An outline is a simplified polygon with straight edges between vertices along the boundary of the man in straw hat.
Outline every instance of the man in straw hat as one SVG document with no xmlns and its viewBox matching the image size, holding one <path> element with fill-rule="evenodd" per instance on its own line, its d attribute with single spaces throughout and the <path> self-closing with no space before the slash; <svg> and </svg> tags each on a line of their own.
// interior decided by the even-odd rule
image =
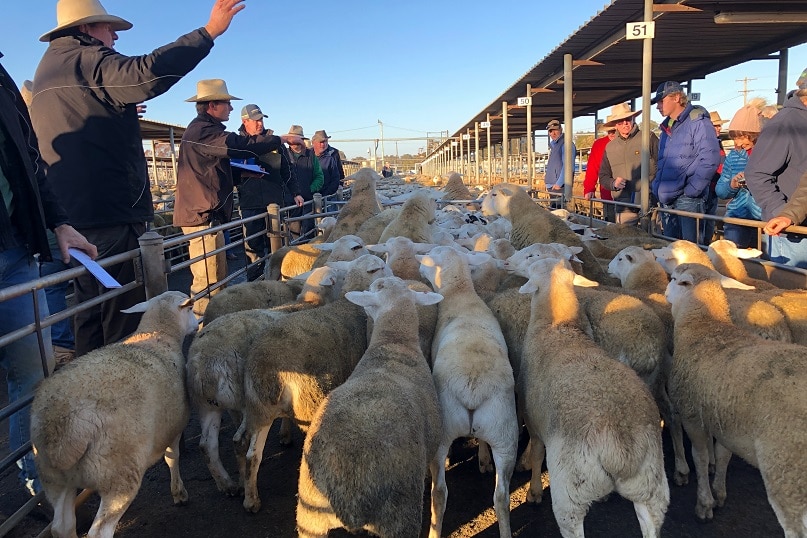
<svg viewBox="0 0 807 538">
<path fill-rule="evenodd" d="M 762 210 L 763 220 L 769 220 L 765 231 L 774 236 L 769 238 L 768 255 L 771 260 L 788 265 L 807 268 L 807 236 L 792 233 L 778 235 L 792 224 L 806 226 L 807 222 L 800 218 L 801 212 L 792 210 L 804 202 L 804 197 L 796 195 L 807 171 L 807 77 L 806 68 L 796 82 L 797 89 L 789 93 L 782 110 L 767 122 L 761 132 L 753 152 L 749 158 L 745 172 L 747 187 Z"/>
<path fill-rule="evenodd" d="M 337 149 L 329 145 L 329 137 L 325 130 L 319 130 L 314 133 L 311 139 L 314 152 L 319 160 L 324 176 L 324 182 L 321 193 L 325 196 L 334 194 L 345 177 L 341 158 Z"/>
<path fill-rule="evenodd" d="M 235 14 L 243 8 L 243 0 L 216 0 L 207 24 L 144 56 L 128 57 L 113 50 L 119 32 L 131 28 L 131 23 L 107 12 L 98 0 L 59 0 L 56 6 L 57 26 L 40 37 L 49 45 L 36 71 L 33 88 L 32 117 L 44 159 L 48 165 L 48 182 L 65 208 L 72 223 L 97 246 L 102 258 L 138 248 L 138 237 L 146 231 L 146 223 L 153 219 L 147 164 L 143 151 L 136 104 L 164 93 L 208 55 L 215 39 L 227 30 Z M 100 346 L 119 340 L 134 331 L 140 316 L 119 312 L 145 299 L 144 289 L 140 286 L 76 316 L 76 354 L 81 355 Z M 75 280 L 76 299 L 83 303 L 104 291 L 94 277 L 87 275 Z M 135 280 L 134 263 L 127 262 L 106 268 L 123 286 Z"/>
<path fill-rule="evenodd" d="M 634 204 L 638 202 L 637 195 L 641 189 L 641 171 L 642 143 L 639 128 L 634 120 L 642 111 L 633 111 L 627 103 L 619 103 L 613 107 L 604 126 L 616 128 L 616 137 L 605 147 L 605 154 L 600 165 L 599 178 L 601 186 L 612 191 L 613 199 L 619 202 Z M 631 224 L 638 222 L 639 215 L 635 208 L 616 206 L 616 222 Z M 649 176 L 651 180 L 655 176 L 658 153 L 659 140 L 655 133 L 650 134 L 650 167 Z"/>
<path fill-rule="evenodd" d="M 4 68 L 0 64 L 0 289 L 28 283 L 40 276 L 33 256 L 38 253 L 41 261 L 50 261 L 51 255 L 46 229 L 54 231 L 59 252 L 65 261 L 71 259 L 67 248 L 74 247 L 84 251 L 93 258 L 97 256 L 97 249 L 71 226 L 67 215 L 50 190 L 45 178 L 45 166 L 40 157 L 27 108 L 16 86 Z M 43 365 L 37 333 L 32 333 L 0 347 L 0 366 L 6 373 L 8 401 L 13 402 L 30 394 L 43 377 Z M 0 302 L 0 336 L 4 336 L 38 322 L 49 315 L 44 290 L 38 290 L 36 294 L 40 310 L 36 312 L 31 293 Z M 16 451 L 29 440 L 30 410 L 27 405 L 9 416 L 9 451 Z M 32 494 L 41 490 L 31 453 L 27 451 L 18 461 L 20 468 L 20 478 Z M 52 372 L 53 362 L 50 328 L 44 328 L 42 332 L 46 366 Z"/>
<path fill-rule="evenodd" d="M 660 126 L 661 132 L 657 170 L 652 186 L 652 191 L 663 207 L 695 213 L 703 213 L 711 181 L 720 163 L 719 145 L 708 112 L 701 107 L 693 107 L 681 85 L 673 80 L 660 84 L 652 101 L 666 118 Z M 694 242 L 698 241 L 699 232 L 696 219 L 662 212 L 664 235 L 677 239 L 684 239 Z"/>
<path fill-rule="evenodd" d="M 272 151 L 282 149 L 282 143 L 302 144 L 302 137 L 292 135 L 275 136 L 267 134 L 245 135 L 225 131 L 224 125 L 233 109 L 231 101 L 240 99 L 230 94 L 224 81 L 220 79 L 208 79 L 197 82 L 197 94 L 185 101 L 195 103 L 197 115 L 188 126 L 182 138 L 178 165 L 173 224 L 182 227 L 184 235 L 194 233 L 228 222 L 232 218 L 233 202 L 233 176 L 230 158 L 254 158 Z M 219 291 L 209 289 L 227 275 L 225 255 L 222 251 L 190 265 L 193 278 L 190 290 L 192 295 L 205 294 L 194 301 L 194 312 L 203 315 L 211 295 Z M 213 233 L 190 239 L 189 254 L 192 259 L 224 246 L 223 232 Z"/>
<path fill-rule="evenodd" d="M 605 149 L 608 143 L 616 137 L 616 127 L 608 127 L 606 130 L 606 135 L 595 140 L 589 153 L 584 181 L 584 198 L 589 200 L 595 197 L 595 187 L 598 183 L 598 175 Z M 604 204 L 603 210 L 605 220 L 611 222 L 615 220 L 614 206 L 610 204 Z M 599 197 L 604 200 L 612 200 L 612 196 L 610 191 L 600 184 Z"/>
</svg>

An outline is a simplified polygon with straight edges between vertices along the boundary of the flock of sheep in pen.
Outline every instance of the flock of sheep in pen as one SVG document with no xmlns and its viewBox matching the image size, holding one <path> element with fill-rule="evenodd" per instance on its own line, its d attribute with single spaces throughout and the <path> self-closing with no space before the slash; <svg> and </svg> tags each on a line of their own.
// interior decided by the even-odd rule
<svg viewBox="0 0 807 538">
<path fill-rule="evenodd" d="M 270 425 L 279 418 L 281 443 L 290 443 L 292 420 L 306 433 L 298 485 L 297 530 L 300 537 L 325 537 L 331 528 L 363 529 L 382 537 L 409 538 L 420 536 L 425 478 L 431 477 L 431 538 L 440 537 L 447 496 L 445 463 L 452 441 L 463 436 L 479 439 L 479 471 L 496 473 L 493 501 L 501 537 L 510 536 L 509 484 L 514 468 L 533 469 L 526 500 L 537 504 L 542 499 L 541 467 L 546 459 L 555 518 L 564 537 L 581 537 L 589 505 L 614 491 L 632 502 L 644 537 L 659 536 L 671 495 L 663 463 L 660 417 L 670 430 L 675 457 L 674 482 L 687 483 L 690 472 L 684 452 L 683 431 L 689 435 L 698 483 L 696 516 L 707 521 L 726 500 L 725 478 L 730 455 L 736 454 L 759 468 L 771 506 L 787 537 L 807 537 L 807 291 L 779 289 L 748 277 L 732 243 L 717 241 L 705 253 L 691 243 L 660 241 L 635 228 L 613 225 L 580 235 L 514 184 L 493 186 L 478 207 L 455 204 L 438 209 L 437 200 L 475 199 L 455 173 L 441 192 L 423 188 L 408 194 L 402 206 L 381 210 L 374 171 L 363 169 L 353 177 L 351 198 L 325 232 L 326 242 L 282 249 L 272 255 L 265 280 L 232 286 L 212 298 L 200 331 L 184 293 L 168 292 L 136 307 L 144 313 L 138 332 L 127 340 L 85 355 L 43 382 L 32 406 L 32 439 L 41 480 L 55 511 L 52 532 L 56 538 L 75 538 L 75 488 L 98 490 L 102 501 L 88 536 L 109 538 L 137 492 L 145 470 L 163 456 L 170 469 L 173 501 L 181 504 L 189 498 L 178 471 L 178 444 L 193 407 L 203 428 L 200 445 L 218 489 L 228 495 L 244 494 L 243 508 L 254 513 L 262 507 L 256 481 Z M 225 410 L 240 424 L 233 438 L 239 469 L 235 480 L 218 457 L 220 424 Z M 519 459 L 516 448 L 523 424 L 531 441 Z M 182 352 L 183 336 L 195 333 L 186 361 Z"/>
</svg>

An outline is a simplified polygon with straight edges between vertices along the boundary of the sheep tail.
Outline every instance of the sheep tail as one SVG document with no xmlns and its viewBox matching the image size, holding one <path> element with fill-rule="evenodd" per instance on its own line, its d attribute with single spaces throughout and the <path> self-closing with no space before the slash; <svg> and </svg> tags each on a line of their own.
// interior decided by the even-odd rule
<svg viewBox="0 0 807 538">
<path fill-rule="evenodd" d="M 90 445 L 102 434 L 102 425 L 99 415 L 95 410 L 94 406 L 79 402 L 75 407 L 76 411 L 57 423 L 53 423 L 54 428 L 46 441 L 50 446 L 46 452 L 48 460 L 52 466 L 60 470 L 69 470 L 75 466 L 88 450 Z"/>
</svg>

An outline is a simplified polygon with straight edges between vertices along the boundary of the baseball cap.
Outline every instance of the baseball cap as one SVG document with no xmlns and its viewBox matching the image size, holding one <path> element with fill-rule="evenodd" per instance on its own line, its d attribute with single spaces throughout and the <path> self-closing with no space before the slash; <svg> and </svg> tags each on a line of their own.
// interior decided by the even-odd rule
<svg viewBox="0 0 807 538">
<path fill-rule="evenodd" d="M 547 131 L 558 130 L 562 129 L 561 128 L 561 124 L 559 120 L 555 119 L 554 119 L 550 121 L 549 121 L 546 128 Z"/>
<path fill-rule="evenodd" d="M 247 104 L 242 108 L 241 113 L 241 120 L 245 119 L 258 120 L 262 119 L 266 117 L 258 106 L 254 104 Z"/>
<path fill-rule="evenodd" d="M 665 97 L 671 94 L 676 93 L 686 93 L 683 88 L 678 82 L 674 81 L 667 81 L 658 86 L 656 91 L 656 95 L 651 99 L 651 104 L 656 104 L 660 101 Z"/>
</svg>

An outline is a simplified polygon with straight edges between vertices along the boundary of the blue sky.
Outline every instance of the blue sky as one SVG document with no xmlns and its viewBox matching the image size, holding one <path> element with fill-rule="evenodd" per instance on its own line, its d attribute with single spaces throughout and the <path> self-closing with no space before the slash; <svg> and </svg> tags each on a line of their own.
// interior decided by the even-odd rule
<svg viewBox="0 0 807 538">
<path fill-rule="evenodd" d="M 442 1 L 339 0 L 328 3 L 286 3 L 263 0 L 247 0 L 245 8 L 202 63 L 167 93 L 149 102 L 147 118 L 185 125 L 195 116 L 193 105 L 183 101 L 194 94 L 198 79 L 225 78 L 231 93 L 245 100 L 235 104 L 228 127 L 238 128 L 240 105 L 255 101 L 269 117 L 266 126 L 285 133 L 291 124 L 301 124 L 308 136 L 323 128 L 335 139 L 332 143 L 350 157 L 366 156 L 373 142 L 340 142 L 336 139 L 378 139 L 380 119 L 384 124 L 384 139 L 418 137 L 447 130 L 453 133 L 607 4 L 604 0 L 582 0 L 511 5 L 507 11 L 497 2 L 470 0 L 461 3 Z M 108 11 L 134 23 L 134 29 L 120 33 L 115 49 L 129 55 L 145 54 L 206 23 L 213 0 L 101 0 Z M 29 0 L 22 2 L 4 2 L 0 60 L 18 83 L 32 77 L 46 46 L 37 37 L 56 26 L 55 0 Z M 728 120 L 742 104 L 742 77 L 752 78 L 749 97 L 762 96 L 774 103 L 777 80 L 777 61 L 756 61 L 724 71 L 695 82 L 693 90 L 701 93 L 701 104 Z M 791 86 L 807 63 L 807 45 L 791 48 L 788 81 Z M 398 154 L 414 153 L 424 142 L 398 142 Z M 574 131 L 593 129 L 593 118 L 576 120 Z M 385 154 L 395 154 L 395 142 L 385 141 Z"/>
</svg>

